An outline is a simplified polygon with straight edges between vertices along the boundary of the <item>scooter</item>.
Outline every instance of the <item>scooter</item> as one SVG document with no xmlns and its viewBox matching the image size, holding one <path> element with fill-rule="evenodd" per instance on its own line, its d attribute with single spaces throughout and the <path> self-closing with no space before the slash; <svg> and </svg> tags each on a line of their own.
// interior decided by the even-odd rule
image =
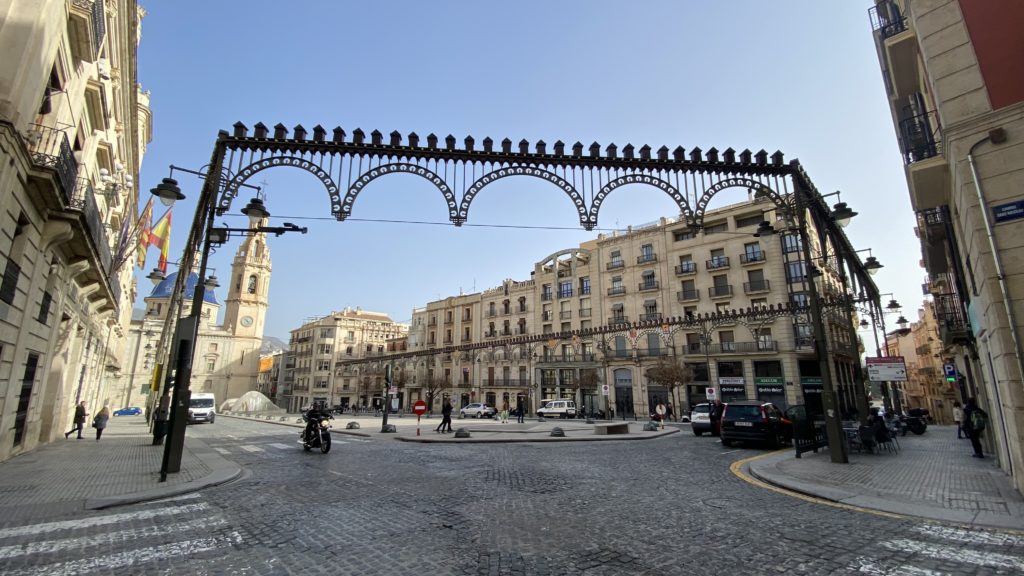
<svg viewBox="0 0 1024 576">
<path fill-rule="evenodd" d="M 319 448 L 321 452 L 325 454 L 329 452 L 331 447 L 331 438 L 329 429 L 331 428 L 331 415 L 322 412 L 317 419 L 311 422 L 308 415 L 302 417 L 307 421 L 307 425 L 300 433 L 300 438 L 299 443 L 303 445 L 304 450 L 308 452 L 315 448 Z"/>
<path fill-rule="evenodd" d="M 927 428 L 927 421 L 925 417 L 917 416 L 901 415 L 899 418 L 900 426 L 902 434 L 905 436 L 908 430 L 916 435 L 920 435 L 924 434 Z"/>
</svg>

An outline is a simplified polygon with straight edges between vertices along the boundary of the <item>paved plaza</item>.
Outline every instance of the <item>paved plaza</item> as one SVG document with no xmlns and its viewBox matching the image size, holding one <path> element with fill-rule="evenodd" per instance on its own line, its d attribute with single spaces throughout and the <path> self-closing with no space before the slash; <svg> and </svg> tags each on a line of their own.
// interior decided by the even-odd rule
<svg viewBox="0 0 1024 576">
<path fill-rule="evenodd" d="M 0 465 L 0 572 L 6 575 L 56 574 L 594 574 L 1017 574 L 1024 570 L 1024 531 L 971 527 L 919 518 L 870 514 L 781 493 L 740 477 L 730 467 L 768 453 L 755 448 L 724 448 L 715 438 L 693 436 L 688 429 L 635 441 L 559 442 L 401 442 L 379 432 L 379 419 L 371 419 L 354 434 L 338 434 L 331 453 L 303 452 L 291 423 L 219 417 L 215 424 L 189 427 L 182 473 L 161 487 L 157 481 L 160 449 L 147 445 L 142 418 L 114 419 L 103 440 L 62 441 Z M 478 437 L 515 433 L 490 429 L 535 428 L 541 423 L 512 424 L 456 420 L 455 426 L 468 425 Z M 156 498 L 158 490 L 186 493 L 101 509 L 89 508 L 120 491 Z M 900 458 L 910 459 L 918 441 L 946 442 L 939 427 L 922 437 L 907 437 Z M 400 424 L 398 435 L 415 436 L 415 429 Z M 123 472 L 135 480 L 118 480 Z"/>
</svg>

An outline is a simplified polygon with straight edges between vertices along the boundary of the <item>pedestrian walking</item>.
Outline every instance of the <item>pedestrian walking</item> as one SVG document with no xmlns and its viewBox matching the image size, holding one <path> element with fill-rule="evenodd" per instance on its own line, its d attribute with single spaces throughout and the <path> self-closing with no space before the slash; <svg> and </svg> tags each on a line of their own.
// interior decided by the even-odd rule
<svg viewBox="0 0 1024 576">
<path fill-rule="evenodd" d="M 71 430 L 65 433 L 65 437 L 66 439 L 73 433 L 77 431 L 77 439 L 83 439 L 82 432 L 88 414 L 85 401 L 81 401 L 77 407 L 76 405 L 75 414 L 73 420 L 73 426 Z"/>
<path fill-rule="evenodd" d="M 963 425 L 970 441 L 974 452 L 973 457 L 980 458 L 984 458 L 983 451 L 980 440 L 982 435 L 988 424 L 988 416 L 986 412 L 977 406 L 975 398 L 972 397 L 967 399 L 966 403 L 963 410 Z"/>
<path fill-rule="evenodd" d="M 523 403 L 519 403 L 517 407 L 517 423 L 524 423 L 525 407 Z"/>
<path fill-rule="evenodd" d="M 442 409 L 442 420 L 438 427 L 435 430 L 435 432 L 441 433 L 452 432 L 451 422 L 451 418 L 453 407 L 449 400 L 446 399 L 443 404 Z"/>
<path fill-rule="evenodd" d="M 96 441 L 99 441 L 111 415 L 110 412 L 109 407 L 106 403 L 97 415 L 96 413 L 92 425 L 96 430 Z"/>
<path fill-rule="evenodd" d="M 509 406 L 506 401 L 503 405 L 501 413 L 501 423 L 508 423 L 509 410 Z"/>
<path fill-rule="evenodd" d="M 953 417 L 955 424 L 957 428 L 957 438 L 961 440 L 964 436 L 963 423 L 963 412 L 961 405 L 959 401 L 955 401 L 953 405 Z"/>
<path fill-rule="evenodd" d="M 717 436 L 720 435 L 720 426 L 722 415 L 724 411 L 724 406 L 721 400 L 716 399 L 711 403 L 709 416 L 711 423 L 711 431 L 713 436 Z"/>
</svg>

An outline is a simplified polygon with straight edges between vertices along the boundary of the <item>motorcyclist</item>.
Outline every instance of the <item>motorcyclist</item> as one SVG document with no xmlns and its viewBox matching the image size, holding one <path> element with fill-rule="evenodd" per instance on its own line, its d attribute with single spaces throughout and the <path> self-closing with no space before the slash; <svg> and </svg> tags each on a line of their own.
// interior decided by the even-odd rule
<svg viewBox="0 0 1024 576">
<path fill-rule="evenodd" d="M 306 422 L 304 439 L 308 440 L 312 437 L 312 433 L 323 419 L 330 418 L 330 412 L 327 407 L 326 402 L 320 401 L 312 404 L 304 415 Z"/>
</svg>

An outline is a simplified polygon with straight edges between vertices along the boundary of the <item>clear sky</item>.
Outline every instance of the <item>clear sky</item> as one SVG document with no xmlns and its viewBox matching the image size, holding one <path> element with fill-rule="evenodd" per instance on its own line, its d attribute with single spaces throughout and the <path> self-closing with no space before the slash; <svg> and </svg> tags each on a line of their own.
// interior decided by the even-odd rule
<svg viewBox="0 0 1024 576">
<path fill-rule="evenodd" d="M 856 248 L 870 248 L 885 267 L 874 277 L 882 292 L 894 292 L 908 318 L 915 321 L 925 278 L 902 166 L 867 15 L 870 2 L 732 0 L 728 2 L 585 0 L 315 2 L 251 0 L 147 1 L 139 55 L 139 79 L 152 98 L 153 138 L 144 161 L 140 186 L 145 192 L 167 175 L 170 164 L 196 169 L 208 162 L 217 132 L 237 122 L 332 127 L 418 134 L 501 140 L 556 141 L 661 147 L 782 150 L 788 160 L 798 158 L 822 193 L 841 190 L 843 200 L 860 213 L 846 230 Z M 468 226 L 394 224 L 353 219 L 447 222 L 447 208 L 436 188 L 414 176 L 394 175 L 377 180 L 359 195 L 351 220 L 340 223 L 332 219 L 326 191 L 313 176 L 293 168 L 261 171 L 250 184 L 264 184 L 273 226 L 287 220 L 309 228 L 308 235 L 289 234 L 270 240 L 273 267 L 266 335 L 284 339 L 306 319 L 350 306 L 389 313 L 394 320 L 409 321 L 413 308 L 442 297 L 494 287 L 505 278 L 528 279 L 535 261 L 596 236 L 581 229 L 572 203 L 557 187 L 528 178 L 504 179 L 475 199 Z M 600 211 L 599 229 L 622 228 L 678 214 L 676 206 L 665 193 L 641 186 L 610 195 Z M 171 259 L 179 258 L 201 184 L 194 176 L 178 177 L 188 199 L 175 207 Z M 210 263 L 225 286 L 238 239 L 214 253 Z M 221 223 L 243 226 L 244 192 Z M 147 271 L 139 271 L 140 291 L 148 294 Z M 562 228 L 494 228 L 485 224 Z M 154 266 L 157 251 L 151 248 L 146 268 Z"/>
</svg>

